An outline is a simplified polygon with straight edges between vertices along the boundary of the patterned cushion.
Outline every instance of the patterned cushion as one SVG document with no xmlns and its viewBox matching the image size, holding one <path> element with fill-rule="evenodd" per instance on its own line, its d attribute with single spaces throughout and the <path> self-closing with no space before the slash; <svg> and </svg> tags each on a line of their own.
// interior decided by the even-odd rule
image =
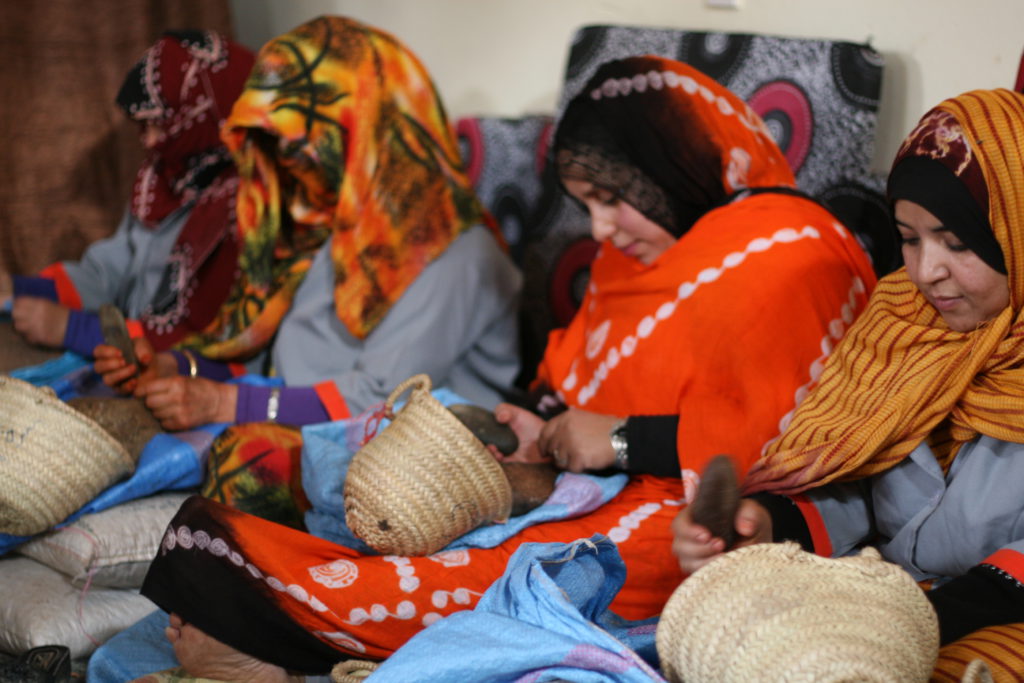
<svg viewBox="0 0 1024 683">
<path fill-rule="evenodd" d="M 881 275 L 899 266 L 900 254 L 883 196 L 884 178 L 870 172 L 881 84 L 882 57 L 869 46 L 846 42 L 740 34 L 704 33 L 671 29 L 615 26 L 586 26 L 577 31 L 572 41 L 559 109 L 576 94 L 602 62 L 631 55 L 652 54 L 677 59 L 695 66 L 746 100 L 765 120 L 795 172 L 799 186 L 823 202 L 855 233 Z M 525 272 L 523 316 L 524 368 L 536 368 L 549 330 L 567 322 L 579 304 L 589 276 L 589 263 L 595 251 L 586 214 L 560 191 L 552 170 L 544 164 L 554 120 L 546 115 L 514 119 L 481 118 L 460 120 L 457 131 L 479 194 L 501 223 L 513 255 Z"/>
</svg>

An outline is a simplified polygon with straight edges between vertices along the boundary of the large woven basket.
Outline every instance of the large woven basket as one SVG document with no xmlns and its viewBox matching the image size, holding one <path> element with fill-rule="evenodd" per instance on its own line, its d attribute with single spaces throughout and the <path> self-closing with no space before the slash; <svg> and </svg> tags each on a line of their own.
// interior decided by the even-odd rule
<svg viewBox="0 0 1024 683">
<path fill-rule="evenodd" d="M 655 638 L 664 675 L 671 681 L 757 682 L 780 681 L 833 682 L 844 681 L 927 681 L 937 660 L 939 640 L 937 617 L 923 591 L 900 566 L 883 561 L 876 550 L 869 547 L 853 558 L 827 559 L 802 551 L 796 543 L 768 544 L 750 546 L 724 554 L 690 576 L 674 591 L 661 616 Z"/>
<path fill-rule="evenodd" d="M 70 407 L 54 395 L 53 391 L 4 375 L 0 375 L 0 532 L 25 536 L 36 534 L 51 528 L 119 479 L 133 471 L 135 463 L 124 447 L 94 421 Z"/>
<path fill-rule="evenodd" d="M 485 523 L 506 520 L 510 513 L 512 498 L 511 487 L 499 464 L 480 441 L 446 408 L 430 394 L 431 384 L 427 374 L 414 375 L 395 388 L 385 403 L 385 411 L 390 417 L 395 401 L 410 387 L 410 398 L 388 425 L 353 456 L 344 485 L 346 523 L 358 537 L 382 554 L 417 556 L 432 554 L 463 534 Z"/>
</svg>

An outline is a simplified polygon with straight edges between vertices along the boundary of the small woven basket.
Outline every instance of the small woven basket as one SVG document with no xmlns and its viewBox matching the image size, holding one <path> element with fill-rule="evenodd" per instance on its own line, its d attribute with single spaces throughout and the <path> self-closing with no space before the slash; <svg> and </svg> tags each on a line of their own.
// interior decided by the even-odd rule
<svg viewBox="0 0 1024 683">
<path fill-rule="evenodd" d="M 928 681 L 938 656 L 939 638 L 937 617 L 924 593 L 901 567 L 884 561 L 874 548 L 866 548 L 858 556 L 836 559 L 823 558 L 803 551 L 796 543 L 763 543 L 728 552 L 694 573 L 677 588 L 663 610 L 656 633 L 656 644 L 664 676 L 671 681 L 767 682 L 782 681 L 830 682 L 849 681 Z"/>
<path fill-rule="evenodd" d="M 28 536 L 42 532 L 54 526 L 112 484 L 134 470 L 135 462 L 123 446 L 94 421 L 65 404 L 49 388 L 39 388 L 10 376 L 0 375 L 0 533 Z"/>
<path fill-rule="evenodd" d="M 428 375 L 420 374 L 408 379 L 395 388 L 385 403 L 386 413 L 391 416 L 394 402 L 408 389 L 412 389 L 409 399 L 388 425 L 353 456 L 344 485 L 346 523 L 355 534 L 379 553 L 405 556 L 422 556 L 436 552 L 458 537 L 485 523 L 506 520 L 510 514 L 512 499 L 511 487 L 499 464 L 480 441 L 443 405 L 430 394 L 431 384 Z"/>
</svg>

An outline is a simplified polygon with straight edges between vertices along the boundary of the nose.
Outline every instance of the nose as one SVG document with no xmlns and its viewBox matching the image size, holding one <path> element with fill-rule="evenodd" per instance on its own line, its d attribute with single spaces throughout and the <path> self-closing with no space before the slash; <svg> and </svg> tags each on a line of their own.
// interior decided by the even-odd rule
<svg viewBox="0 0 1024 683">
<path fill-rule="evenodd" d="M 611 208 L 600 204 L 588 206 L 590 214 L 592 235 L 595 241 L 600 242 L 607 240 L 615 234 L 617 228 Z"/>
<path fill-rule="evenodd" d="M 143 146 L 148 149 L 152 148 L 158 144 L 161 138 L 161 130 L 154 125 L 150 124 L 145 127 L 142 136 Z"/>
<path fill-rule="evenodd" d="M 920 251 L 917 267 L 918 273 L 918 279 L 922 282 L 937 282 L 949 277 L 948 253 L 943 246 L 926 242 Z"/>
</svg>

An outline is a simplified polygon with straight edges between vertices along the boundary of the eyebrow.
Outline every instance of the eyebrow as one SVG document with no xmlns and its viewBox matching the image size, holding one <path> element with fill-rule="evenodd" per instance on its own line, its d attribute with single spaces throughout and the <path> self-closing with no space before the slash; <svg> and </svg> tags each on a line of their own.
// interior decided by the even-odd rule
<svg viewBox="0 0 1024 683">
<path fill-rule="evenodd" d="M 953 231 L 949 228 L 941 224 L 939 225 L 928 229 L 930 232 L 935 233 L 951 232 Z M 908 230 L 914 231 L 915 229 L 911 226 L 900 220 L 894 218 L 897 227 L 902 227 Z"/>
</svg>

